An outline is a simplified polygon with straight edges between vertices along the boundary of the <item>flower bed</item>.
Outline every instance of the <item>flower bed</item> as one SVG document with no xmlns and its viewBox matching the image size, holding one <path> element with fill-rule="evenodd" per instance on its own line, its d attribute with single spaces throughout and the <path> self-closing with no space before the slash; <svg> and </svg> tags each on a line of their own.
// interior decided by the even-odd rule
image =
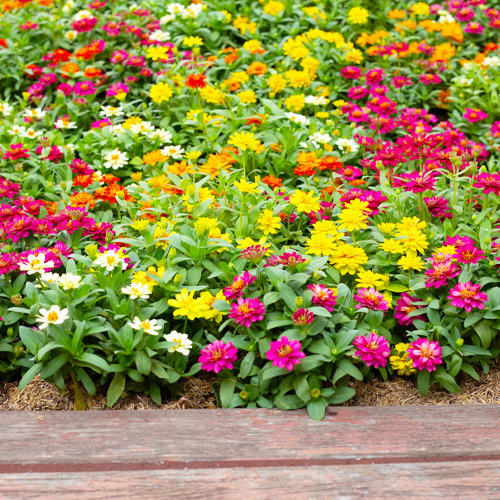
<svg viewBox="0 0 500 500">
<path fill-rule="evenodd" d="M 82 388 L 92 396 L 104 389 L 110 407 L 126 392 L 144 393 L 156 403 L 182 389 L 181 381 L 204 371 L 216 376 L 217 403 L 224 407 L 307 408 L 312 418 L 322 419 L 327 405 L 344 403 L 354 396 L 351 379 L 365 382 L 395 374 L 416 379 L 420 393 L 426 395 L 431 384 L 459 394 L 456 377 L 463 374 L 479 381 L 479 371 L 487 372 L 499 355 L 500 281 L 497 268 L 500 122 L 498 107 L 500 11 L 482 0 L 450 0 L 442 5 L 408 1 L 398 10 L 387 1 L 370 2 L 370 11 L 354 2 L 301 4 L 288 1 L 179 3 L 99 1 L 93 3 L 10 0 L 3 2 L 0 54 L 2 165 L 0 184 L 1 287 L 0 374 L 23 389 L 36 375 L 65 391 L 70 380 L 77 408 L 85 407 Z"/>
</svg>

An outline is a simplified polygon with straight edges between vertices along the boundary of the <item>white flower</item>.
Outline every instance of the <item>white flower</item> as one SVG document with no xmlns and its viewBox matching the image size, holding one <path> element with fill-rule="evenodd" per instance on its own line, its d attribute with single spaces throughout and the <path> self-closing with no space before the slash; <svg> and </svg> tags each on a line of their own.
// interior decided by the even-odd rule
<svg viewBox="0 0 500 500">
<path fill-rule="evenodd" d="M 186 151 L 180 146 L 175 146 L 171 145 L 173 146 L 168 146 L 162 149 L 161 152 L 164 155 L 172 158 L 177 160 L 182 158 L 182 154 Z"/>
<path fill-rule="evenodd" d="M 182 4 L 178 3 L 174 3 L 167 5 L 167 10 L 169 14 L 174 15 L 182 14 L 184 12 L 185 8 Z"/>
<path fill-rule="evenodd" d="M 359 146 L 354 140 L 350 139 L 343 139 L 341 138 L 337 140 L 336 144 L 342 152 L 352 153 L 356 152 L 359 148 Z"/>
<path fill-rule="evenodd" d="M 137 134 L 145 134 L 145 135 L 152 131 L 154 131 L 154 126 L 150 123 L 152 122 L 142 121 L 144 122 L 133 124 L 131 125 L 130 130 L 132 133 Z"/>
<path fill-rule="evenodd" d="M 481 64 L 482 65 L 488 67 L 499 67 L 500 65 L 500 58 L 496 56 L 487 56 Z"/>
<path fill-rule="evenodd" d="M 122 153 L 118 148 L 107 153 L 104 157 L 105 162 L 103 165 L 104 167 L 109 168 L 117 169 L 122 167 L 128 162 L 128 157 L 126 153 Z"/>
<path fill-rule="evenodd" d="M 147 136 L 153 139 L 159 138 L 162 144 L 163 143 L 171 143 L 172 141 L 172 133 L 164 129 L 156 129 L 153 134 L 152 136 Z"/>
<path fill-rule="evenodd" d="M 136 316 L 133 321 L 128 323 L 130 327 L 136 330 L 143 328 L 145 333 L 152 335 L 157 335 L 162 328 L 161 326 L 157 324 L 157 320 L 153 319 L 149 319 L 141 321 L 139 317 Z"/>
<path fill-rule="evenodd" d="M 311 122 L 309 120 L 306 116 L 299 114 L 290 112 L 288 112 L 284 114 L 288 119 L 295 123 L 302 125 L 307 125 Z"/>
<path fill-rule="evenodd" d="M 100 113 L 99 111 L 100 116 L 109 117 L 107 118 L 114 117 L 122 116 L 124 115 L 124 111 L 122 110 L 121 106 L 102 106 Z"/>
<path fill-rule="evenodd" d="M 132 300 L 138 298 L 142 298 L 146 299 L 150 297 L 151 291 L 150 287 L 147 285 L 139 283 L 132 283 L 131 285 L 121 288 L 122 293 L 129 295 Z"/>
<path fill-rule="evenodd" d="M 61 309 L 58 305 L 54 305 L 48 310 L 41 308 L 39 311 L 39 316 L 36 317 L 36 321 L 40 323 L 39 329 L 44 330 L 49 324 L 53 324 L 57 325 L 62 324 L 65 320 L 69 319 L 68 310 L 67 308 Z"/>
<path fill-rule="evenodd" d="M 153 41 L 162 42 L 166 41 L 170 39 L 170 34 L 161 30 L 155 30 L 154 32 L 149 35 L 149 39 Z"/>
<path fill-rule="evenodd" d="M 182 14 L 182 18 L 186 19 L 188 18 L 195 19 L 202 12 L 203 8 L 203 4 L 199 3 L 201 4 L 191 4 L 186 8 Z"/>
<path fill-rule="evenodd" d="M 55 128 L 60 129 L 72 129 L 76 128 L 76 123 L 71 121 L 59 118 L 54 124 Z"/>
<path fill-rule="evenodd" d="M 112 271 L 116 267 L 121 264 L 123 270 L 127 267 L 127 263 L 125 261 L 125 255 L 124 255 L 113 250 L 107 250 L 99 254 L 94 262 L 94 264 L 100 267 L 104 267 L 108 271 Z"/>
<path fill-rule="evenodd" d="M 74 20 L 78 21 L 89 18 L 93 18 L 94 17 L 92 12 L 88 10 L 82 10 L 78 12 L 78 13 L 74 15 Z"/>
<path fill-rule="evenodd" d="M 71 273 L 66 273 L 61 275 L 57 281 L 57 285 L 61 286 L 65 290 L 74 289 L 78 288 L 81 284 L 82 277 Z"/>
<path fill-rule="evenodd" d="M 41 280 L 47 282 L 51 284 L 57 284 L 58 278 L 59 280 L 59 276 L 57 273 L 47 272 L 43 272 L 40 277 Z M 38 285 L 34 285 L 38 287 L 40 286 Z"/>
<path fill-rule="evenodd" d="M 115 136 L 120 135 L 126 132 L 126 129 L 123 128 L 122 124 L 117 124 L 119 125 L 116 125 L 108 127 L 109 132 Z"/>
<path fill-rule="evenodd" d="M 43 118 L 46 114 L 46 112 L 39 108 L 35 108 L 37 109 L 26 109 L 23 114 L 24 116 L 34 118 Z"/>
<path fill-rule="evenodd" d="M 76 150 L 76 146 L 73 144 L 68 144 L 66 145 L 62 145 L 61 148 L 62 148 L 68 153 L 72 153 Z"/>
<path fill-rule="evenodd" d="M 329 100 L 322 96 L 311 96 L 311 95 L 305 97 L 305 103 L 315 105 L 324 105 L 328 104 Z"/>
<path fill-rule="evenodd" d="M 317 142 L 324 145 L 324 144 L 328 144 L 332 139 L 330 135 L 328 134 L 322 134 L 318 132 L 317 132 L 312 135 L 309 136 L 309 140 Z"/>
<path fill-rule="evenodd" d="M 473 81 L 472 79 L 467 78 L 464 76 L 459 76 L 461 77 L 456 77 L 454 80 L 455 85 L 456 85 L 460 87 L 467 87 L 471 85 Z"/>
<path fill-rule="evenodd" d="M 177 345 L 168 348 L 168 352 L 179 352 L 185 356 L 189 355 L 189 352 L 192 347 L 192 342 L 189 338 L 187 334 L 181 333 L 174 330 L 170 333 L 163 336 L 169 342 L 176 342 Z"/>
<path fill-rule="evenodd" d="M 26 132 L 26 128 L 22 126 L 14 125 L 10 130 L 9 128 L 8 133 L 11 135 L 21 135 Z"/>
<path fill-rule="evenodd" d="M 167 24 L 175 19 L 175 16 L 171 14 L 168 14 L 160 18 L 159 23 L 160 21 L 160 25 L 164 25 Z"/>
<path fill-rule="evenodd" d="M 54 261 L 45 261 L 45 255 L 41 253 L 35 254 L 28 255 L 27 262 L 23 262 L 19 263 L 19 269 L 22 271 L 26 271 L 28 275 L 39 273 L 43 273 L 45 269 L 54 267 Z"/>
<path fill-rule="evenodd" d="M 9 116 L 13 109 L 13 106 L 5 102 L 1 103 L 0 104 L 0 111 L 3 115 L 4 116 Z"/>
<path fill-rule="evenodd" d="M 23 131 L 22 131 L 19 133 L 20 137 L 27 138 L 36 138 L 42 135 L 43 133 L 40 131 L 36 131 L 35 129 L 31 128 L 28 129 Z"/>
<path fill-rule="evenodd" d="M 66 32 L 64 36 L 68 41 L 70 41 L 74 40 L 78 36 L 78 32 L 74 31 L 75 30 L 71 30 L 67 32 Z"/>
</svg>

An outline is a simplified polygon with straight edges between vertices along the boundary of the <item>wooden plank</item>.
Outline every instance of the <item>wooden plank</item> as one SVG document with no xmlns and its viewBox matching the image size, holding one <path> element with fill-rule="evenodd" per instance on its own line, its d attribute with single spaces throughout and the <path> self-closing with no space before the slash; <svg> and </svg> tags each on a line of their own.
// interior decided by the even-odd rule
<svg viewBox="0 0 500 500">
<path fill-rule="evenodd" d="M 271 466 L 338 465 L 354 463 L 385 463 L 431 461 L 444 462 L 463 459 L 488 460 L 500 458 L 500 406 L 495 405 L 414 407 L 330 407 L 324 422 L 314 422 L 304 411 L 288 412 L 261 410 L 106 411 L 102 412 L 36 412 L 28 413 L 0 412 L 0 424 L 4 432 L 0 433 L 0 472 L 36 472 L 94 470 L 117 470 L 117 465 L 126 470 L 182 468 L 200 468 L 251 466 Z"/>
<path fill-rule="evenodd" d="M 412 464 L 337 466 L 258 468 L 242 468 L 207 470 L 179 470 L 115 472 L 30 474 L 0 475 L 0 498 L 8 500 L 77 499 L 84 500 L 121 500 L 125 498 L 138 498 L 142 500 L 159 499 L 241 500 L 264 499 L 282 500 L 299 499 L 339 499 L 346 500 L 368 498 L 372 500 L 407 499 L 448 499 L 471 500 L 500 499 L 500 461 L 480 461 L 468 463 L 442 463 L 438 468 L 433 464 Z"/>
</svg>

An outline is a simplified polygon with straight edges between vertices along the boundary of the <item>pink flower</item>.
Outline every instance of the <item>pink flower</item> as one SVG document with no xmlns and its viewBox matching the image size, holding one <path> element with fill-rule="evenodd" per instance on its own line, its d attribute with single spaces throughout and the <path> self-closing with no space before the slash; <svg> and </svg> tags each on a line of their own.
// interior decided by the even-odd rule
<svg viewBox="0 0 500 500">
<path fill-rule="evenodd" d="M 240 258 L 246 259 L 251 261 L 261 259 L 267 253 L 267 249 L 264 247 L 260 245 L 252 245 L 248 247 L 241 251 Z"/>
<path fill-rule="evenodd" d="M 240 298 L 237 299 L 237 303 L 231 305 L 232 309 L 228 316 L 233 319 L 234 319 L 236 324 L 243 325 L 248 329 L 254 322 L 262 320 L 266 311 L 263 303 L 258 298 L 248 299 Z"/>
<path fill-rule="evenodd" d="M 468 23 L 464 30 L 465 32 L 473 34 L 480 34 L 484 31 L 485 27 L 480 24 L 476 22 L 470 22 L 472 23 Z"/>
<path fill-rule="evenodd" d="M 210 344 L 205 348 L 201 350 L 198 360 L 201 364 L 201 368 L 209 372 L 213 371 L 217 373 L 224 369 L 233 369 L 233 364 L 237 359 L 237 349 L 233 346 L 231 342 L 225 343 L 219 340 L 217 340 Z"/>
<path fill-rule="evenodd" d="M 373 288 L 360 288 L 354 298 L 359 303 L 355 305 L 356 310 L 364 307 L 373 310 L 377 311 L 379 310 L 384 311 L 388 311 L 388 303 L 382 294 Z"/>
<path fill-rule="evenodd" d="M 427 339 L 420 338 L 412 343 L 408 349 L 409 358 L 413 360 L 413 367 L 419 370 L 426 370 L 430 372 L 437 370 L 435 365 L 442 364 L 441 350 L 441 346 L 439 346 L 438 342 Z"/>
<path fill-rule="evenodd" d="M 353 340 L 353 345 L 359 349 L 355 353 L 355 355 L 360 357 L 361 360 L 365 362 L 367 366 L 374 366 L 374 368 L 385 367 L 390 354 L 390 347 L 388 341 L 383 337 L 371 332 L 368 337 L 362 336 L 358 336 Z"/>
<path fill-rule="evenodd" d="M 23 149 L 23 144 L 21 143 L 17 143 L 19 144 L 11 144 L 10 146 L 10 150 L 5 152 L 3 159 L 11 159 L 12 161 L 16 161 L 22 158 L 29 158 L 30 155 L 28 154 L 29 150 L 27 149 Z"/>
<path fill-rule="evenodd" d="M 447 298 L 451 301 L 451 305 L 460 308 L 464 308 L 466 312 L 470 312 L 473 308 L 484 309 L 485 307 L 484 303 L 487 302 L 488 298 L 486 293 L 480 291 L 481 285 L 477 284 L 473 285 L 470 281 L 465 283 L 458 283 L 455 287 L 451 289 Z"/>
<path fill-rule="evenodd" d="M 273 365 L 281 368 L 285 368 L 289 371 L 293 370 L 294 366 L 299 364 L 301 358 L 305 358 L 305 353 L 301 351 L 301 343 L 296 340 L 289 340 L 285 335 L 279 340 L 270 342 L 270 349 L 266 352 L 267 359 L 271 360 Z"/>
<path fill-rule="evenodd" d="M 307 309 L 302 308 L 300 309 L 299 309 L 293 313 L 292 318 L 294 325 L 300 326 L 304 326 L 308 324 L 310 324 L 314 321 L 315 317 L 313 313 Z"/>
<path fill-rule="evenodd" d="M 456 258 L 458 263 L 464 263 L 468 264 L 473 263 L 477 263 L 481 259 L 485 259 L 486 257 L 483 252 L 483 251 L 473 245 L 469 244 L 464 246 L 459 247 L 453 257 Z"/>
<path fill-rule="evenodd" d="M 223 293 L 226 299 L 231 300 L 235 299 L 242 296 L 244 289 L 255 281 L 256 277 L 251 275 L 248 271 L 244 271 L 243 275 L 239 275 L 234 278 L 233 282 L 230 286 L 223 288 Z"/>
<path fill-rule="evenodd" d="M 477 108 L 472 109 L 470 108 L 465 108 L 465 112 L 464 116 L 463 116 L 465 120 L 469 121 L 469 123 L 474 123 L 485 119 L 489 116 L 485 112 Z"/>
<path fill-rule="evenodd" d="M 334 295 L 333 290 L 330 289 L 321 284 L 314 284 L 307 287 L 313 294 L 312 301 L 313 304 L 323 307 L 332 313 L 333 308 L 336 304 L 336 295 Z"/>
<path fill-rule="evenodd" d="M 485 172 L 476 176 L 475 181 L 473 187 L 483 190 L 483 193 L 486 194 L 493 192 L 496 196 L 500 195 L 500 174 L 496 173 L 491 173 Z"/>
<path fill-rule="evenodd" d="M 361 77 L 361 73 L 360 69 L 354 66 L 348 66 L 346 67 L 341 69 L 340 73 L 344 78 L 349 79 L 357 80 Z"/>
<path fill-rule="evenodd" d="M 96 87 L 94 83 L 90 81 L 84 81 L 82 82 L 77 82 L 74 87 L 73 91 L 75 95 L 80 96 L 92 95 L 96 93 Z"/>
<path fill-rule="evenodd" d="M 438 288 L 447 285 L 448 281 L 449 280 L 459 275 L 461 270 L 460 268 L 453 263 L 449 261 L 445 261 L 443 262 L 437 262 L 433 263 L 433 267 L 431 269 L 427 270 L 425 274 L 428 278 L 425 283 L 427 288 L 433 287 L 437 289 Z"/>
<path fill-rule="evenodd" d="M 422 82 L 426 85 L 434 84 L 438 84 L 442 82 L 442 80 L 438 75 L 434 74 L 423 74 L 419 77 L 421 82 Z"/>
<path fill-rule="evenodd" d="M 397 302 L 397 304 L 394 310 L 394 317 L 398 321 L 400 325 L 413 325 L 415 319 L 419 319 L 417 320 L 425 321 L 425 316 L 415 316 L 409 317 L 409 314 L 413 311 L 417 310 L 421 307 L 414 305 L 414 302 L 418 302 L 420 299 L 417 297 L 413 297 L 406 293 L 402 293 L 400 298 Z"/>
</svg>

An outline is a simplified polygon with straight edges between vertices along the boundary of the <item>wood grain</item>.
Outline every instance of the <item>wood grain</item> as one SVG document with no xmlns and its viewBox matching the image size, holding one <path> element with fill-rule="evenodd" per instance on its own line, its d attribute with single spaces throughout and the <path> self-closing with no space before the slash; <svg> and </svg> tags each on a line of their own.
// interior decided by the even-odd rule
<svg viewBox="0 0 500 500">
<path fill-rule="evenodd" d="M 347 500 L 368 498 L 372 500 L 417 499 L 498 500 L 500 496 L 499 479 L 499 462 L 480 461 L 465 464 L 459 463 L 443 463 L 436 467 L 432 464 L 410 464 L 339 466 L 322 466 L 287 468 L 242 468 L 207 470 L 179 470 L 119 472 L 27 474 L 0 475 L 0 498 L 7 500 L 43 500 L 47 499 L 70 500 L 113 500 L 135 498 L 143 500 L 158 499 L 241 500 L 264 499 L 283 500 L 306 499 L 310 500 L 329 499 Z"/>
<path fill-rule="evenodd" d="M 63 464 L 68 464 L 67 470 L 116 470 L 119 463 L 129 470 L 140 469 L 237 467 L 243 463 L 249 466 L 267 466 L 340 465 L 354 463 L 380 463 L 500 459 L 500 406 L 494 405 L 475 406 L 393 407 L 338 407 L 329 409 L 324 422 L 314 422 L 304 411 L 284 412 L 268 410 L 214 410 L 140 411 L 0 413 L 0 423 L 4 432 L 0 433 L 0 472 L 45 471 L 57 470 Z"/>
</svg>

